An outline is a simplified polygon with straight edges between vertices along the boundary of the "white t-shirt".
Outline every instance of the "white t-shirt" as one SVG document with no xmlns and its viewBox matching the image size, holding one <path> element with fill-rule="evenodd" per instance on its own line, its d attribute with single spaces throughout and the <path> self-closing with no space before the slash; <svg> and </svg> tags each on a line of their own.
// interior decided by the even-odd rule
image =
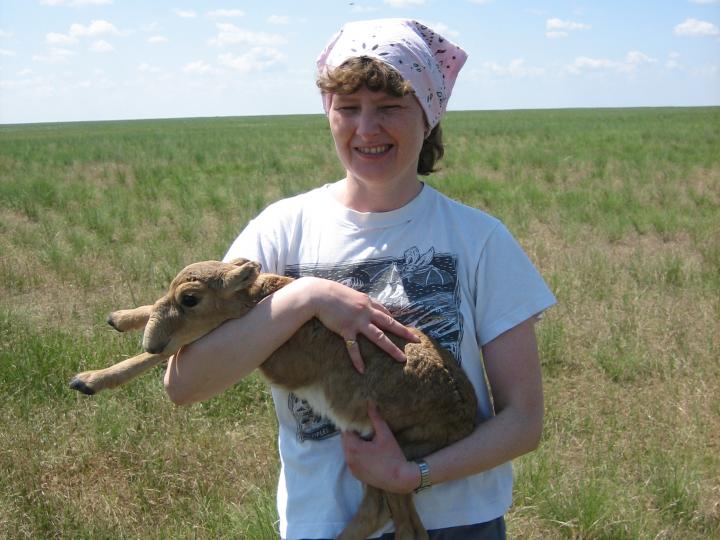
<svg viewBox="0 0 720 540">
<path fill-rule="evenodd" d="M 381 213 L 360 213 L 345 207 L 335 200 L 328 185 L 275 203 L 250 222 L 230 248 L 224 260 L 243 257 L 261 262 L 264 271 L 296 277 L 311 275 L 339 281 L 368 294 L 385 305 L 401 323 L 420 328 L 452 352 L 470 378 L 478 398 L 480 418 L 486 419 L 493 414 L 481 357 L 481 346 L 513 327 L 550 307 L 556 300 L 522 249 L 499 220 L 481 211 L 455 202 L 425 184 L 417 197 L 400 209 Z M 335 538 L 357 510 L 363 493 L 362 484 L 353 477 L 345 464 L 338 430 L 327 419 L 316 416 L 306 402 L 287 392 L 273 387 L 272 392 L 279 422 L 280 476 L 277 499 L 282 538 Z M 416 507 L 427 530 L 485 522 L 505 514 L 511 504 L 512 474 L 510 462 L 493 469 L 467 478 L 436 485 L 415 496 Z M 376 535 L 393 530 L 390 524 Z"/>
</svg>

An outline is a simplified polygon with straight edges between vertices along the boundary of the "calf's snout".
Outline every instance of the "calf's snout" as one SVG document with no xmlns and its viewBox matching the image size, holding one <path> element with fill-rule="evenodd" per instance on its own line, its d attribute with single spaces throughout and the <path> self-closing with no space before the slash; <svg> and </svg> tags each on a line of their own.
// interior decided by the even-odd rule
<svg viewBox="0 0 720 540">
<path fill-rule="evenodd" d="M 162 343 L 153 343 L 143 344 L 144 348 L 148 353 L 153 354 L 161 354 L 165 349 L 170 341 L 166 341 Z"/>
</svg>

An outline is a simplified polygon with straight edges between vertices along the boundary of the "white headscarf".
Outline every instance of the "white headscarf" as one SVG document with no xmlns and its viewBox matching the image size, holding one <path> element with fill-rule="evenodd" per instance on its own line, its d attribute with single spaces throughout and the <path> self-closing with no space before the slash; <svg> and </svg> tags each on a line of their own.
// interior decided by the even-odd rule
<svg viewBox="0 0 720 540">
<path fill-rule="evenodd" d="M 317 60 L 318 73 L 323 74 L 328 70 L 338 67 L 350 58 L 365 56 L 380 60 L 398 71 L 410 84 L 424 112 L 430 129 L 436 126 L 444 113 L 458 73 L 468 57 L 462 49 L 419 22 L 405 19 L 379 19 L 347 23 L 332 38 Z M 323 94 L 324 111 L 329 112 L 332 95 Z"/>
</svg>

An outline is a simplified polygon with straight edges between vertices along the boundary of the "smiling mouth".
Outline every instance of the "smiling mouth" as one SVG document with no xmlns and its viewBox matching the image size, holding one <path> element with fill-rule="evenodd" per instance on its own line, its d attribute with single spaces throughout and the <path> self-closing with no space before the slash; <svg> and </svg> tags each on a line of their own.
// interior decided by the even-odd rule
<svg viewBox="0 0 720 540">
<path fill-rule="evenodd" d="M 384 144 L 386 145 L 381 145 L 369 147 L 355 147 L 355 150 L 362 154 L 367 155 L 378 155 L 383 154 L 389 151 L 393 146 L 389 144 Z"/>
</svg>

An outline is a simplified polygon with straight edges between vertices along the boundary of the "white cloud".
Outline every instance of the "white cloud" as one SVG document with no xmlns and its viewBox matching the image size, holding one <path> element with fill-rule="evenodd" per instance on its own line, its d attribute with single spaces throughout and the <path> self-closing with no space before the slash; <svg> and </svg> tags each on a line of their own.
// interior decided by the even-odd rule
<svg viewBox="0 0 720 540">
<path fill-rule="evenodd" d="M 693 3 L 698 4 L 712 4 L 716 3 L 720 0 L 689 0 Z"/>
<path fill-rule="evenodd" d="M 113 3 L 113 0 L 41 0 L 40 5 L 63 6 L 78 7 L 88 5 L 109 5 Z"/>
<path fill-rule="evenodd" d="M 201 60 L 197 60 L 189 63 L 182 67 L 182 71 L 189 74 L 194 75 L 204 75 L 208 74 L 215 73 L 217 70 L 207 63 Z"/>
<path fill-rule="evenodd" d="M 13 34 L 12 32 L 8 32 L 0 29 L 0 38 L 4 39 L 9 38 L 13 36 Z"/>
<path fill-rule="evenodd" d="M 385 3 L 393 7 L 407 7 L 423 5 L 425 4 L 425 0 L 384 0 Z"/>
<path fill-rule="evenodd" d="M 137 68 L 138 74 L 139 72 L 141 76 L 141 80 L 151 79 L 157 81 L 166 81 L 173 78 L 171 73 L 168 72 L 160 67 L 143 62 Z"/>
<path fill-rule="evenodd" d="M 147 42 L 153 44 L 158 44 L 167 43 L 168 39 L 166 37 L 159 35 L 155 35 L 157 36 L 152 36 L 147 39 Z"/>
<path fill-rule="evenodd" d="M 6 57 L 14 56 L 17 54 L 13 51 L 5 49 L 0 49 L 0 56 L 8 56 Z"/>
<path fill-rule="evenodd" d="M 72 44 L 77 42 L 77 38 L 75 36 L 64 34 L 51 32 L 45 35 L 45 43 L 53 45 L 65 45 Z"/>
<path fill-rule="evenodd" d="M 629 51 L 621 62 L 619 61 L 603 58 L 577 57 L 573 63 L 566 66 L 565 70 L 570 73 L 578 75 L 585 72 L 597 72 L 608 71 L 622 73 L 631 73 L 636 71 L 638 67 L 644 64 L 648 64 L 657 63 L 657 59 L 652 58 L 645 54 L 639 51 Z"/>
<path fill-rule="evenodd" d="M 577 57 L 573 63 L 568 68 L 569 71 L 573 73 L 578 74 L 585 70 L 600 70 L 617 68 L 618 64 L 617 62 L 607 59 L 598 59 L 586 57 Z"/>
<path fill-rule="evenodd" d="M 0 79 L 0 89 L 5 89 L 12 90 L 19 87 L 23 86 L 23 81 L 10 80 L 6 80 Z"/>
<path fill-rule="evenodd" d="M 205 14 L 207 18 L 225 18 L 242 17 L 246 14 L 242 10 L 236 9 L 218 9 L 216 10 L 210 11 Z"/>
<path fill-rule="evenodd" d="M 55 86 L 51 82 L 47 84 L 33 88 L 33 94 L 37 97 L 42 99 L 51 98 L 56 96 L 58 92 Z"/>
<path fill-rule="evenodd" d="M 274 15 L 270 15 L 267 20 L 268 23 L 273 24 L 283 25 L 290 24 L 290 19 L 288 16 Z"/>
<path fill-rule="evenodd" d="M 159 68 L 151 65 L 147 63 L 141 63 L 137 68 L 139 72 L 143 73 L 158 74 L 162 72 L 163 71 Z"/>
<path fill-rule="evenodd" d="M 677 25 L 674 29 L 674 35 L 695 36 L 715 36 L 720 34 L 720 31 L 717 26 L 710 22 L 698 20 L 693 18 L 689 18 Z"/>
<path fill-rule="evenodd" d="M 719 74 L 720 70 L 717 65 L 711 65 L 692 69 L 692 73 L 694 76 L 705 77 L 711 77 L 713 78 Z"/>
<path fill-rule="evenodd" d="M 546 29 L 549 31 L 563 31 L 582 30 L 586 30 L 591 28 L 591 26 L 587 24 L 570 21 L 565 21 L 558 18 L 551 18 L 546 20 Z"/>
<path fill-rule="evenodd" d="M 243 73 L 260 72 L 271 69 L 284 60 L 284 56 L 278 51 L 274 49 L 265 47 L 254 47 L 249 51 L 241 55 L 234 56 L 229 53 L 218 55 L 218 63 Z"/>
<path fill-rule="evenodd" d="M 285 43 L 285 39 L 282 35 L 251 31 L 242 29 L 230 23 L 215 23 L 219 32 L 217 36 L 208 41 L 210 45 L 221 46 L 237 44 L 242 44 L 260 46 L 273 46 Z"/>
<path fill-rule="evenodd" d="M 76 23 L 71 25 L 69 32 L 72 37 L 93 37 L 106 34 L 120 35 L 120 33 L 116 27 L 111 23 L 105 20 L 93 20 L 87 27 Z"/>
<path fill-rule="evenodd" d="M 145 32 L 154 32 L 159 31 L 160 27 L 160 25 L 156 22 L 150 22 L 152 23 L 143 24 L 139 26 L 140 31 Z"/>
<path fill-rule="evenodd" d="M 188 10 L 176 9 L 172 11 L 179 17 L 184 18 L 194 18 L 198 15 L 195 11 L 191 10 Z"/>
<path fill-rule="evenodd" d="M 551 18 L 546 20 L 546 37 L 550 39 L 556 39 L 568 37 L 570 31 L 585 30 L 592 28 L 588 24 L 562 20 L 558 18 Z"/>
<path fill-rule="evenodd" d="M 97 40 L 90 46 L 90 50 L 94 52 L 104 53 L 109 52 L 114 52 L 115 50 L 111 44 L 104 40 Z"/>
<path fill-rule="evenodd" d="M 67 49 L 54 47 L 49 49 L 47 55 L 33 55 L 32 60 L 36 62 L 45 63 L 49 63 L 53 64 L 65 62 L 72 56 L 75 54 L 73 51 Z"/>
<path fill-rule="evenodd" d="M 643 53 L 639 51 L 631 51 L 626 54 L 625 60 L 625 64 L 631 66 L 636 66 L 647 63 L 657 63 L 657 59 L 652 58 Z"/>
<path fill-rule="evenodd" d="M 672 70 L 677 69 L 681 69 L 684 67 L 680 62 L 680 54 L 674 51 L 669 53 L 668 58 L 665 64 L 666 68 Z"/>
<path fill-rule="evenodd" d="M 38 96 L 43 91 L 40 89 L 47 89 L 51 83 L 46 77 L 23 75 L 19 74 L 22 78 L 11 80 L 0 80 L 0 88 L 15 89 L 22 89 L 27 92 Z"/>
<path fill-rule="evenodd" d="M 355 13 L 366 13 L 375 12 L 380 10 L 380 8 L 376 6 L 365 5 L 359 4 L 354 4 L 352 7 L 351 11 Z"/>
<path fill-rule="evenodd" d="M 541 68 L 536 68 L 527 66 L 524 59 L 513 59 L 506 65 L 501 65 L 495 62 L 485 62 L 481 65 L 483 70 L 492 74 L 505 77 L 518 78 L 537 76 L 544 74 L 544 70 Z"/>
<path fill-rule="evenodd" d="M 482 5 L 488 4 L 494 1 L 495 0 L 467 0 L 471 3 Z"/>
</svg>

